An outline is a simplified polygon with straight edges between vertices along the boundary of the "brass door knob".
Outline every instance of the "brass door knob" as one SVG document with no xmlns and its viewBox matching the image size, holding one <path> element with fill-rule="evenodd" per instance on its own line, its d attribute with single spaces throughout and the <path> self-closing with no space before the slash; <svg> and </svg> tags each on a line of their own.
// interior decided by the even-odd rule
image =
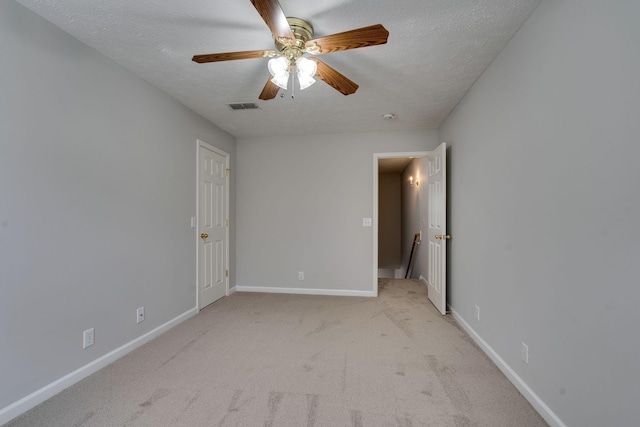
<svg viewBox="0 0 640 427">
<path fill-rule="evenodd" d="M 434 236 L 436 240 L 437 239 L 438 240 L 443 238 L 443 236 L 438 234 Z"/>
<path fill-rule="evenodd" d="M 442 238 L 447 240 L 451 240 L 451 235 L 446 234 L 448 235 L 443 235 Z"/>
<path fill-rule="evenodd" d="M 200 237 L 203 239 L 204 239 L 208 238 L 208 234 L 204 233 L 202 233 Z"/>
</svg>

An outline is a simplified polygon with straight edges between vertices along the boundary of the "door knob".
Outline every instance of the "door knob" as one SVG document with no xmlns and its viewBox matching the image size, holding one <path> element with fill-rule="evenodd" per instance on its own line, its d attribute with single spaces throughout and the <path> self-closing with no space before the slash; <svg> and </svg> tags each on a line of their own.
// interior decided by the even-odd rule
<svg viewBox="0 0 640 427">
<path fill-rule="evenodd" d="M 208 238 L 208 234 L 204 233 L 202 233 L 200 237 L 203 239 L 204 239 Z"/>
<path fill-rule="evenodd" d="M 437 239 L 438 240 L 443 238 L 443 236 L 438 234 L 434 236 L 436 240 Z"/>
<path fill-rule="evenodd" d="M 443 235 L 442 238 L 447 240 L 451 240 L 451 235 L 446 234 L 448 235 Z"/>
</svg>

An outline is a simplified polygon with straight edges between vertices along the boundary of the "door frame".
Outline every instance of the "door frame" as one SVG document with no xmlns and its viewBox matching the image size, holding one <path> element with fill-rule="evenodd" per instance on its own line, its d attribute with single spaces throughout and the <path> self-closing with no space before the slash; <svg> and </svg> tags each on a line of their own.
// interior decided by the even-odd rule
<svg viewBox="0 0 640 427">
<path fill-rule="evenodd" d="M 200 279 L 199 275 L 200 267 L 200 243 L 199 230 L 200 220 L 199 216 L 200 210 L 200 158 L 201 148 L 205 148 L 225 157 L 225 169 L 230 170 L 230 155 L 226 152 L 197 138 L 196 161 L 196 224 L 195 233 L 196 255 L 196 309 L 199 313 Z M 225 184 L 226 188 L 225 195 L 225 214 L 226 220 L 229 221 L 229 195 L 230 173 L 225 176 Z M 229 228 L 229 223 L 227 222 L 225 233 L 225 245 L 224 249 L 225 253 L 225 270 L 229 270 Z M 229 276 L 225 276 L 225 296 L 229 296 Z"/>
<path fill-rule="evenodd" d="M 373 153 L 373 217 L 372 221 L 373 233 L 373 274 L 372 295 L 376 298 L 378 295 L 378 233 L 379 185 L 379 159 L 396 158 L 421 158 L 428 157 L 433 151 L 415 151 L 413 152 L 397 152 Z"/>
</svg>

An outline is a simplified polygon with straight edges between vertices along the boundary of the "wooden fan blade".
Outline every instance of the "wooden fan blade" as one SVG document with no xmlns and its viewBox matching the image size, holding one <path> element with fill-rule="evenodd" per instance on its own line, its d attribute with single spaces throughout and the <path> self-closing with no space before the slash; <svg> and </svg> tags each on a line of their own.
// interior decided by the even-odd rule
<svg viewBox="0 0 640 427">
<path fill-rule="evenodd" d="M 191 59 L 195 62 L 200 63 L 206 63 L 233 60 L 248 59 L 270 57 L 277 55 L 277 51 L 267 50 L 257 50 L 255 51 L 229 52 L 224 53 L 210 54 L 196 55 Z"/>
<path fill-rule="evenodd" d="M 279 39 L 283 38 L 293 40 L 295 39 L 294 35 L 283 11 L 278 1 L 279 0 L 250 0 L 267 25 L 276 39 Z"/>
<path fill-rule="evenodd" d="M 308 52 L 314 54 L 324 54 L 332 52 L 383 44 L 387 43 L 389 33 L 381 24 L 370 26 L 352 30 L 307 41 L 305 46 Z"/>
<path fill-rule="evenodd" d="M 329 85 L 340 92 L 344 95 L 349 95 L 355 93 L 359 87 L 357 84 L 325 63 L 315 58 L 309 58 L 317 63 L 317 70 L 315 75 Z"/>
<path fill-rule="evenodd" d="M 269 100 L 275 98 L 279 91 L 280 87 L 276 85 L 271 81 L 271 77 L 270 76 L 262 91 L 259 97 L 259 99 L 264 100 Z"/>
</svg>

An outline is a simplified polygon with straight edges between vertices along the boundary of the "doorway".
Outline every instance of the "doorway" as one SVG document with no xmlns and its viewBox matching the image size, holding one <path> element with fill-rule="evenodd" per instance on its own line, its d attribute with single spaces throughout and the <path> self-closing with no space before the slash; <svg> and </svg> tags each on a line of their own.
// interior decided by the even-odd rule
<svg viewBox="0 0 640 427">
<path fill-rule="evenodd" d="M 404 169 L 414 160 L 427 157 L 430 152 L 418 152 L 374 153 L 374 163 L 373 226 L 373 295 L 378 296 L 378 278 L 382 275 L 389 277 L 404 277 L 406 267 L 403 254 L 407 233 L 411 234 L 411 239 L 413 239 L 411 232 L 403 229 L 401 225 L 403 215 L 400 206 L 391 206 L 384 210 L 380 209 L 380 191 L 388 187 L 396 187 L 398 191 L 402 191 L 402 186 L 408 185 L 401 177 Z M 381 219 L 391 226 L 391 236 L 386 235 L 385 231 L 379 231 Z M 390 196 L 390 203 L 404 203 L 397 197 Z M 391 244 L 391 248 L 381 248 L 380 244 Z M 381 178 L 381 173 L 393 175 Z M 392 251 L 401 251 L 398 255 Z M 394 224 L 395 220 L 400 223 Z M 399 237 L 396 233 L 400 233 Z"/>
<path fill-rule="evenodd" d="M 402 203 L 404 209 L 409 210 L 412 217 L 410 221 L 406 221 L 408 216 L 403 213 L 402 240 L 402 266 L 411 272 L 411 259 L 405 255 L 408 241 L 419 241 L 423 249 L 415 248 L 423 254 L 417 257 L 419 277 L 428 288 L 429 298 L 441 314 L 446 314 L 446 250 L 447 242 L 451 237 L 447 232 L 446 219 L 446 143 L 442 143 L 435 150 L 428 152 L 394 153 L 374 153 L 374 158 L 373 257 L 373 295 L 378 296 L 379 238 L 380 213 L 379 200 L 380 178 L 379 174 L 381 162 L 390 159 L 412 158 L 410 163 L 419 165 L 408 172 L 406 165 L 400 182 L 402 194 L 407 194 Z M 415 204 L 409 208 L 409 203 Z"/>
</svg>

